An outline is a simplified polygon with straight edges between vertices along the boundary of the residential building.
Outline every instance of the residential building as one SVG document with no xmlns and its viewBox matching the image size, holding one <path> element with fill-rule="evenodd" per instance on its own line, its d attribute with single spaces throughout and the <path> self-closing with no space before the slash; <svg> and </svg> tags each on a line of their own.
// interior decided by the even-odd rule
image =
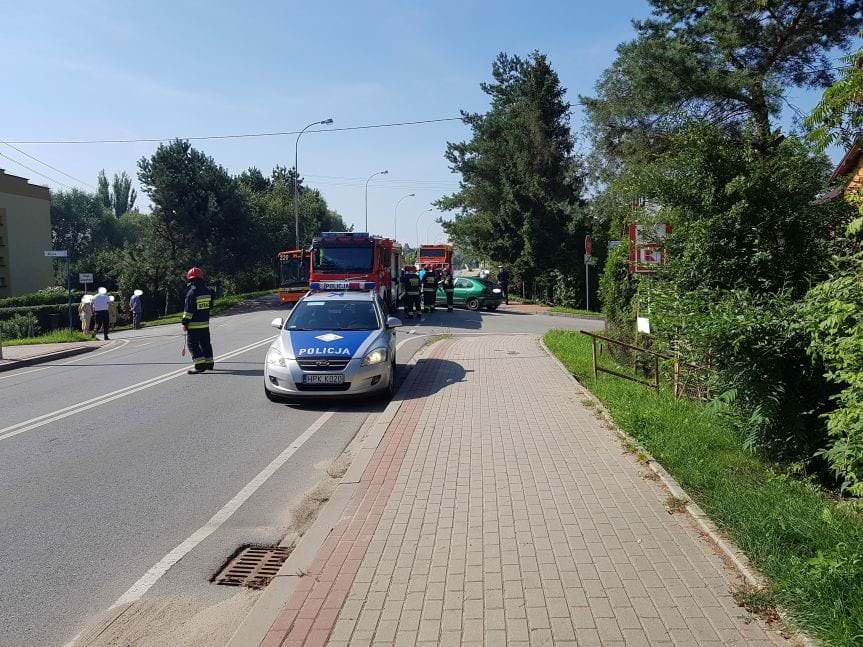
<svg viewBox="0 0 863 647">
<path fill-rule="evenodd" d="M 53 260 L 44 256 L 44 251 L 52 249 L 50 210 L 50 193 L 47 187 L 30 184 L 27 179 L 9 174 L 0 168 L 0 298 L 20 295 L 50 286 L 54 281 Z"/>
</svg>

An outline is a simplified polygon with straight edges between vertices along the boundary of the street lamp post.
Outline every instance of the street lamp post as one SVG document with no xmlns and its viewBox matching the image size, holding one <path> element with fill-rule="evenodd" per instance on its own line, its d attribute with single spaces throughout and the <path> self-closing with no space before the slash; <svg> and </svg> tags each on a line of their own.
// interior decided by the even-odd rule
<svg viewBox="0 0 863 647">
<path fill-rule="evenodd" d="M 415 193 L 411 193 L 400 198 L 396 203 L 394 211 L 394 228 L 393 241 L 397 240 L 397 211 L 400 203 L 405 199 L 409 197 L 415 197 Z"/>
<path fill-rule="evenodd" d="M 419 222 L 426 213 L 433 211 L 433 208 L 429 208 L 418 216 L 415 226 L 415 230 L 417 245 L 418 248 L 420 244 L 419 229 Z"/>
<path fill-rule="evenodd" d="M 427 240 L 431 240 L 430 235 L 431 228 L 432 228 L 435 223 L 436 225 L 436 221 L 432 221 L 427 228 Z"/>
<path fill-rule="evenodd" d="M 298 184 L 299 180 L 298 165 L 298 146 L 300 138 L 305 131 L 309 128 L 316 125 L 329 125 L 333 123 L 333 119 L 329 118 L 325 120 L 313 122 L 304 127 L 298 134 L 295 144 L 295 164 L 294 169 L 295 173 L 294 182 L 294 200 L 295 222 L 295 248 L 300 250 L 299 239 L 299 225 L 298 202 Z"/>
<path fill-rule="evenodd" d="M 388 174 L 388 170 L 384 170 L 377 172 L 373 173 L 366 181 L 365 188 L 365 231 L 368 232 L 368 187 L 370 180 L 374 177 L 378 175 L 383 175 Z"/>
</svg>

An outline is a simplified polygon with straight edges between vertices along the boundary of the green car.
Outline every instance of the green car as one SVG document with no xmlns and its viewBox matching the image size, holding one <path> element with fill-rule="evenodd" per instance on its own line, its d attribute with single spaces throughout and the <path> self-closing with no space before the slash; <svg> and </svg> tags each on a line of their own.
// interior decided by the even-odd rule
<svg viewBox="0 0 863 647">
<path fill-rule="evenodd" d="M 502 292 L 498 284 L 490 280 L 471 277 L 457 277 L 454 282 L 454 288 L 453 301 L 455 306 L 463 306 L 472 311 L 477 311 L 483 308 L 490 311 L 496 310 L 503 300 Z M 438 307 L 446 304 L 446 296 L 441 286 L 437 289 L 436 301 Z"/>
</svg>

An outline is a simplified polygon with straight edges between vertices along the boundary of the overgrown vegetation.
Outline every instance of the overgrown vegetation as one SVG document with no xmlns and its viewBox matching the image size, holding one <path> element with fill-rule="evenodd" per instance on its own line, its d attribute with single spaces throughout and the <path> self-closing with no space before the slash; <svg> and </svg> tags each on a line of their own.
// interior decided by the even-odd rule
<svg viewBox="0 0 863 647">
<path fill-rule="evenodd" d="M 745 439 L 720 411 L 720 405 L 708 406 L 675 398 L 665 389 L 657 391 L 603 373 L 594 381 L 591 365 L 591 346 L 588 337 L 575 332 L 553 331 L 544 336 L 548 347 L 586 387 L 604 403 L 616 424 L 642 444 L 663 465 L 721 529 L 746 553 L 770 582 L 770 587 L 758 598 L 768 605 L 776 605 L 789 612 L 793 623 L 832 646 L 858 646 L 863 635 L 863 525 L 863 509 L 858 504 L 833 500 L 815 482 L 792 475 L 766 462 L 745 448 Z"/>
<path fill-rule="evenodd" d="M 844 284 L 828 283 L 840 260 L 853 253 L 854 244 L 843 232 L 855 214 L 842 200 L 821 200 L 828 190 L 831 164 L 815 145 L 801 134 L 783 134 L 775 127 L 790 88 L 826 86 L 833 82 L 832 49 L 847 47 L 863 23 L 860 2 L 774 0 L 757 2 L 651 0 L 651 18 L 635 23 L 636 37 L 618 47 L 618 57 L 597 84 L 595 97 L 581 98 L 589 117 L 595 175 L 602 181 L 591 211 L 606 217 L 609 237 L 624 236 L 632 223 L 672 225 L 665 249 L 670 260 L 653 275 L 630 275 L 625 245 L 609 254 L 599 290 L 611 334 L 632 342 L 636 316 L 649 317 L 652 334 L 640 341 L 707 368 L 707 387 L 729 411 L 729 419 L 747 448 L 769 459 L 796 464 L 825 483 L 852 494 L 863 477 L 863 415 L 852 376 L 863 368 L 860 357 L 851 352 L 857 319 L 849 312 L 858 301 L 853 280 Z M 860 96 L 845 90 L 828 94 L 829 108 L 817 111 L 834 128 L 838 115 L 856 112 L 840 107 L 836 96 Z M 841 82 L 848 86 L 858 75 L 850 73 Z"/>
</svg>

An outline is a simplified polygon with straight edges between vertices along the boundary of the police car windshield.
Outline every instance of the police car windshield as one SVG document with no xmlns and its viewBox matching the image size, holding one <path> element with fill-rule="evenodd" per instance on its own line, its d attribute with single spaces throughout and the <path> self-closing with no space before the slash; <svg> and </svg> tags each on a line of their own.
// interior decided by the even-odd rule
<svg viewBox="0 0 863 647">
<path fill-rule="evenodd" d="M 312 301 L 300 301 L 294 308 L 285 328 L 290 331 L 371 330 L 377 329 L 381 326 L 373 303 L 369 301 Z"/>
</svg>

